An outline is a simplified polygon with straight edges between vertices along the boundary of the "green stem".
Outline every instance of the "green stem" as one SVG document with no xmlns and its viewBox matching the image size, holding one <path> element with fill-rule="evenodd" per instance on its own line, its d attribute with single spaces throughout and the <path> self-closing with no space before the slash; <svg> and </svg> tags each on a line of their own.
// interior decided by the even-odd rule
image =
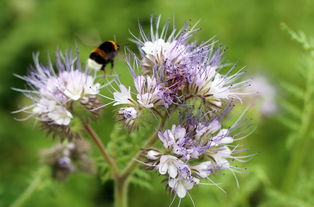
<svg viewBox="0 0 314 207">
<path fill-rule="evenodd" d="M 128 205 L 128 186 L 129 182 L 128 179 L 125 179 L 121 177 L 114 179 L 115 184 L 114 187 L 114 200 L 115 202 L 114 207 L 127 207 Z"/>
<path fill-rule="evenodd" d="M 82 122 L 86 131 L 90 136 L 93 140 L 101 153 L 106 162 L 110 165 L 112 169 L 114 174 L 112 175 L 115 177 L 119 175 L 119 169 L 116 162 L 113 157 L 111 157 L 109 153 L 107 151 L 101 140 L 93 129 L 87 122 L 82 120 Z"/>
<path fill-rule="evenodd" d="M 123 171 L 123 172 L 121 175 L 122 178 L 127 179 L 132 173 L 137 166 L 138 164 L 137 160 L 140 158 L 142 152 L 140 149 L 131 160 Z M 158 131 L 160 131 L 164 126 L 166 122 L 166 119 L 163 119 L 160 123 L 158 129 L 146 142 L 142 147 L 141 149 L 145 149 L 150 147 L 154 144 L 158 137 Z"/>
<path fill-rule="evenodd" d="M 40 168 L 37 173 L 35 177 L 25 190 L 20 195 L 10 206 L 11 207 L 19 207 L 23 205 L 33 194 L 38 188 L 44 180 L 44 178 L 47 172 L 47 169 L 45 168 Z"/>
<path fill-rule="evenodd" d="M 306 156 L 306 152 L 307 152 L 310 145 L 311 140 L 308 133 L 310 128 L 312 112 L 313 102 L 312 104 L 313 84 L 313 79 L 314 74 L 312 69 L 309 69 L 308 80 L 307 79 L 306 92 L 304 98 L 304 109 L 302 115 L 301 122 L 301 126 L 297 134 L 297 141 L 295 149 L 292 156 L 291 161 L 288 167 L 288 171 L 284 180 L 283 185 L 283 192 L 290 193 L 293 187 L 296 178 Z"/>
<path fill-rule="evenodd" d="M 141 150 L 139 150 L 130 161 L 127 165 L 123 171 L 121 175 L 118 176 L 114 179 L 115 183 L 115 195 L 114 199 L 115 203 L 114 207 L 127 207 L 128 205 L 128 190 L 129 178 L 138 164 L 137 161 L 141 155 Z M 148 148 L 154 144 L 158 137 L 158 131 L 162 129 L 163 128 L 165 124 L 167 119 L 162 116 L 161 115 L 161 120 L 159 124 L 158 130 L 148 139 L 141 149 L 146 148 Z"/>
</svg>

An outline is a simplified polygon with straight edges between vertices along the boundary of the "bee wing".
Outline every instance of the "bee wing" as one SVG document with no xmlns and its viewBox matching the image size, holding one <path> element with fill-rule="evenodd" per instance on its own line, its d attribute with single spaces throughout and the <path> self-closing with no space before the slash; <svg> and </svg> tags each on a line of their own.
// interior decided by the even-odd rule
<svg viewBox="0 0 314 207">
<path fill-rule="evenodd" d="M 120 51 L 119 52 L 116 56 L 115 59 L 122 60 L 122 61 L 126 59 L 126 54 Z"/>
<path fill-rule="evenodd" d="M 85 45 L 89 46 L 96 47 L 102 43 L 102 39 L 98 30 L 96 29 L 89 29 L 91 30 L 86 30 L 86 32 L 77 33 L 76 35 L 81 42 Z"/>
</svg>

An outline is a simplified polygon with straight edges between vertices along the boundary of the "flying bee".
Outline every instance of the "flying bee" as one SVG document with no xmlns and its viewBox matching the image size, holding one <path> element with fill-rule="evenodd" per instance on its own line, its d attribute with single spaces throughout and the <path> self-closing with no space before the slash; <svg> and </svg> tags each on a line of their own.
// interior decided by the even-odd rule
<svg viewBox="0 0 314 207">
<path fill-rule="evenodd" d="M 106 72 L 106 65 L 110 63 L 112 69 L 114 66 L 114 59 L 117 54 L 119 50 L 119 46 L 116 42 L 112 40 L 109 40 L 104 42 L 96 48 L 92 50 L 89 56 L 88 63 L 88 67 L 92 68 L 96 70 L 101 70 L 105 72 Z"/>
</svg>

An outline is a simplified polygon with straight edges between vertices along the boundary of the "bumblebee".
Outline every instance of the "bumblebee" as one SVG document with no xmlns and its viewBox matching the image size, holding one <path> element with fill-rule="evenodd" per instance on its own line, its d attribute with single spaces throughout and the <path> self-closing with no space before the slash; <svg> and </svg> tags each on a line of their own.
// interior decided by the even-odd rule
<svg viewBox="0 0 314 207">
<path fill-rule="evenodd" d="M 119 50 L 119 46 L 116 42 L 112 40 L 109 40 L 104 42 L 96 48 L 92 50 L 89 56 L 88 62 L 88 66 L 96 70 L 101 70 L 105 72 L 106 72 L 106 65 L 110 63 L 112 69 L 114 66 L 114 59 L 117 54 Z"/>
</svg>

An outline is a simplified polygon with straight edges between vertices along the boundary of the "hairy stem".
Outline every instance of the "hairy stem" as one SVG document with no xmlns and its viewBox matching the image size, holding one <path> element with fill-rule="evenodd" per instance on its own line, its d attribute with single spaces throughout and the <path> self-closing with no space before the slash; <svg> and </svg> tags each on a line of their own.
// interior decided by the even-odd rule
<svg viewBox="0 0 314 207">
<path fill-rule="evenodd" d="M 121 175 L 122 178 L 127 178 L 132 174 L 133 170 L 137 167 L 138 163 L 137 161 L 140 157 L 142 152 L 140 149 L 134 156 L 123 171 Z M 166 119 L 163 119 L 160 123 L 158 128 L 156 132 L 150 137 L 142 147 L 141 149 L 149 148 L 150 147 L 154 144 L 158 137 L 158 131 L 162 129 L 164 126 L 166 122 Z"/>
<path fill-rule="evenodd" d="M 88 133 L 95 143 L 97 147 L 101 153 L 106 162 L 110 165 L 112 169 L 114 174 L 113 175 L 114 177 L 118 176 L 119 172 L 119 169 L 116 162 L 113 157 L 111 157 L 109 153 L 107 151 L 101 140 L 96 133 L 87 122 L 82 120 L 82 122 L 87 133 Z"/>
<path fill-rule="evenodd" d="M 114 207 L 127 207 L 128 205 L 128 179 L 125 179 L 121 177 L 114 179 L 115 184 L 114 187 L 114 198 L 115 204 L 114 202 Z"/>
<path fill-rule="evenodd" d="M 115 203 L 114 207 L 127 207 L 128 205 L 128 188 L 129 178 L 132 173 L 137 166 L 137 161 L 141 155 L 141 150 L 139 150 L 130 161 L 125 168 L 122 173 L 122 174 L 115 177 L 115 197 L 114 199 Z M 158 127 L 157 131 L 148 139 L 142 147 L 141 149 L 143 148 L 147 148 L 153 145 L 157 139 L 158 137 L 158 131 L 162 129 L 164 126 L 166 122 L 166 118 L 162 117 L 161 115 L 161 120 Z"/>
<path fill-rule="evenodd" d="M 12 207 L 18 207 L 23 206 L 24 203 L 29 199 L 42 183 L 45 179 L 45 175 L 47 174 L 47 169 L 45 168 L 40 168 L 37 172 L 36 176 L 34 178 L 27 188 L 23 191 L 21 195 L 9 206 Z"/>
</svg>

